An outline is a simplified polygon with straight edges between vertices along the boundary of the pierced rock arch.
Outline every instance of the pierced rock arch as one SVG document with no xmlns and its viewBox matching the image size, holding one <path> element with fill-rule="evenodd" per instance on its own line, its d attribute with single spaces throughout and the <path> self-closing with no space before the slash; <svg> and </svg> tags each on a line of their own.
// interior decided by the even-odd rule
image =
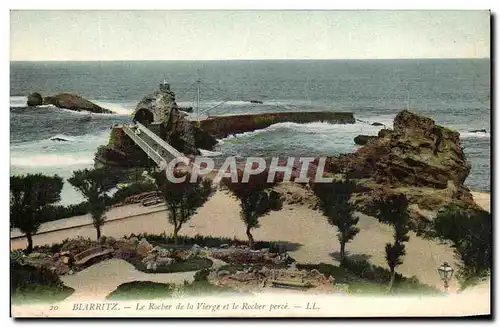
<svg viewBox="0 0 500 327">
<path fill-rule="evenodd" d="M 146 125 L 151 124 L 154 120 L 154 116 L 153 112 L 147 109 L 143 108 L 141 108 L 135 112 L 133 120 Z"/>
</svg>

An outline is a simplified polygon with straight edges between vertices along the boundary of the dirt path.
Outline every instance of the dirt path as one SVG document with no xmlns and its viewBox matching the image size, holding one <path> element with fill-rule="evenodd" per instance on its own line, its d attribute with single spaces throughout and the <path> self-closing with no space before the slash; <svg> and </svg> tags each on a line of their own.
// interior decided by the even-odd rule
<svg viewBox="0 0 500 327">
<path fill-rule="evenodd" d="M 98 301 L 102 300 L 119 286 L 124 283 L 135 281 L 148 281 L 160 283 L 170 283 L 181 284 L 186 280 L 192 283 L 195 271 L 163 274 L 159 273 L 146 273 L 136 270 L 132 264 L 120 259 L 110 259 L 96 264 L 73 275 L 69 275 L 61 276 L 61 279 L 66 286 L 73 288 L 76 291 L 64 301 L 78 301 L 87 300 Z"/>
</svg>

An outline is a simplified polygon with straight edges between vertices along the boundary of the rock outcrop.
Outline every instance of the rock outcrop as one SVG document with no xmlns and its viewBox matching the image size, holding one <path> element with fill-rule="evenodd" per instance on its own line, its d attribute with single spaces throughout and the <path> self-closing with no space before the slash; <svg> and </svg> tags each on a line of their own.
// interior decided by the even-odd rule
<svg viewBox="0 0 500 327">
<path fill-rule="evenodd" d="M 52 96 L 43 97 L 38 93 L 33 93 L 28 96 L 27 105 L 30 106 L 49 105 L 53 105 L 59 108 L 67 109 L 75 111 L 86 111 L 96 113 L 112 114 L 114 113 L 110 110 L 103 108 L 96 104 L 77 95 L 67 93 L 63 93 Z"/>
<path fill-rule="evenodd" d="M 133 120 L 146 126 L 179 151 L 187 155 L 200 155 L 199 149 L 211 150 L 217 144 L 217 140 L 208 133 L 197 127 L 196 124 L 188 119 L 188 115 L 178 106 L 175 100 L 175 95 L 168 83 L 161 83 L 159 89 L 144 98 L 137 105 L 133 116 Z M 147 166 L 148 159 L 142 150 L 137 147 L 129 137 L 125 135 L 121 128 L 113 128 L 108 145 L 100 147 L 96 154 L 96 160 L 101 164 L 125 167 L 130 167 Z"/>
<path fill-rule="evenodd" d="M 365 145 L 370 141 L 378 138 L 376 137 L 378 136 L 363 135 L 359 135 L 354 138 L 354 140 L 355 144 L 360 145 Z"/>
<path fill-rule="evenodd" d="M 178 150 L 185 154 L 200 154 L 199 149 L 211 150 L 218 143 L 212 136 L 196 126 L 194 122 L 190 121 L 187 114 L 180 109 L 175 100 L 175 95 L 168 83 L 162 83 L 157 91 L 141 100 L 137 106 L 134 116 L 134 120 L 147 125 L 153 122 L 160 123 L 159 135 Z"/>
<path fill-rule="evenodd" d="M 360 185 L 364 186 L 365 190 L 356 197 L 357 202 L 362 211 L 368 214 L 373 214 L 373 203 L 383 195 L 391 193 L 405 193 L 412 204 L 416 205 L 421 209 L 434 211 L 451 202 L 458 202 L 474 205 L 471 194 L 464 184 L 470 170 L 470 165 L 467 161 L 460 143 L 459 133 L 435 124 L 433 120 L 404 110 L 395 117 L 393 130 L 382 130 L 377 138 L 371 141 L 353 153 L 336 157 L 332 157 L 327 160 L 327 170 L 334 174 L 341 173 L 346 174 L 349 178 L 358 180 Z"/>
<path fill-rule="evenodd" d="M 88 111 L 94 113 L 114 114 L 111 110 L 103 108 L 96 104 L 77 95 L 64 93 L 63 93 L 52 96 L 48 96 L 43 99 L 43 105 L 51 104 L 57 107 L 77 111 Z"/>
</svg>

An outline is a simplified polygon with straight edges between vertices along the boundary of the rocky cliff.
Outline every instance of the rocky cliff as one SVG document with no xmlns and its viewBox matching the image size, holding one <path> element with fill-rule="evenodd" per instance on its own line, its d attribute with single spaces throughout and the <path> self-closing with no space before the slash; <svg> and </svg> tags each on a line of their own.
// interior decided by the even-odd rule
<svg viewBox="0 0 500 327">
<path fill-rule="evenodd" d="M 33 93 L 28 96 L 27 105 L 30 106 L 49 105 L 49 104 L 53 105 L 57 107 L 71 110 L 76 111 L 88 111 L 94 113 L 98 113 L 110 114 L 114 113 L 110 110 L 103 108 L 96 104 L 77 95 L 65 93 L 58 94 L 53 96 L 49 96 L 43 97 L 38 93 Z"/>
<path fill-rule="evenodd" d="M 467 161 L 460 143 L 459 133 L 438 125 L 430 118 L 420 116 L 406 110 L 401 112 L 395 117 L 393 130 L 383 129 L 378 136 L 353 153 L 329 158 L 327 162 L 327 170 L 333 174 L 344 174 L 358 181 L 365 191 L 356 195 L 356 200 L 361 210 L 368 214 L 373 214 L 374 209 L 373 203 L 383 195 L 391 193 L 405 193 L 410 201 L 416 217 L 430 217 L 425 214 L 437 210 L 446 204 L 453 202 L 470 205 L 474 205 L 469 189 L 463 185 L 470 171 L 470 165 Z"/>
</svg>

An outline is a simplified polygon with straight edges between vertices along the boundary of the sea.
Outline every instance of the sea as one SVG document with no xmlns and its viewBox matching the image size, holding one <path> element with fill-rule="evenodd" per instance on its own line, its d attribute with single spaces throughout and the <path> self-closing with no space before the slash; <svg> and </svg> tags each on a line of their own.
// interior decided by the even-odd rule
<svg viewBox="0 0 500 327">
<path fill-rule="evenodd" d="M 100 62 L 10 62 L 10 175 L 32 173 L 57 174 L 65 179 L 70 177 L 74 170 L 93 167 L 94 154 L 98 146 L 107 144 L 111 125 L 129 122 L 135 107 L 140 100 L 157 88 L 160 83 L 167 81 L 176 95 L 178 105 L 199 108 L 199 117 L 250 113 L 296 111 L 353 111 L 357 123 L 344 125 L 315 122 L 305 124 L 279 123 L 265 129 L 222 138 L 215 150 L 203 154 L 218 157 L 232 155 L 240 157 L 251 156 L 309 156 L 334 155 L 351 152 L 357 149 L 352 139 L 359 134 L 375 135 L 383 126 L 370 126 L 374 121 L 391 128 L 396 113 L 407 108 L 416 113 L 430 117 L 440 124 L 460 132 L 461 143 L 472 168 L 466 184 L 471 190 L 489 192 L 491 183 L 490 166 L 491 148 L 490 59 L 427 59 L 423 60 L 303 60 L 223 61 L 122 61 Z M 91 119 L 87 119 L 88 114 L 47 106 L 32 108 L 26 106 L 27 94 L 38 92 L 45 96 L 64 92 L 77 94 L 113 111 L 112 115 L 92 114 Z M 66 182 L 62 194 L 61 205 L 80 203 L 84 198 Z M 191 113 L 191 119 L 197 119 L 198 113 Z M 487 133 L 471 131 L 485 129 Z M 68 141 L 53 141 L 55 137 Z"/>
</svg>

